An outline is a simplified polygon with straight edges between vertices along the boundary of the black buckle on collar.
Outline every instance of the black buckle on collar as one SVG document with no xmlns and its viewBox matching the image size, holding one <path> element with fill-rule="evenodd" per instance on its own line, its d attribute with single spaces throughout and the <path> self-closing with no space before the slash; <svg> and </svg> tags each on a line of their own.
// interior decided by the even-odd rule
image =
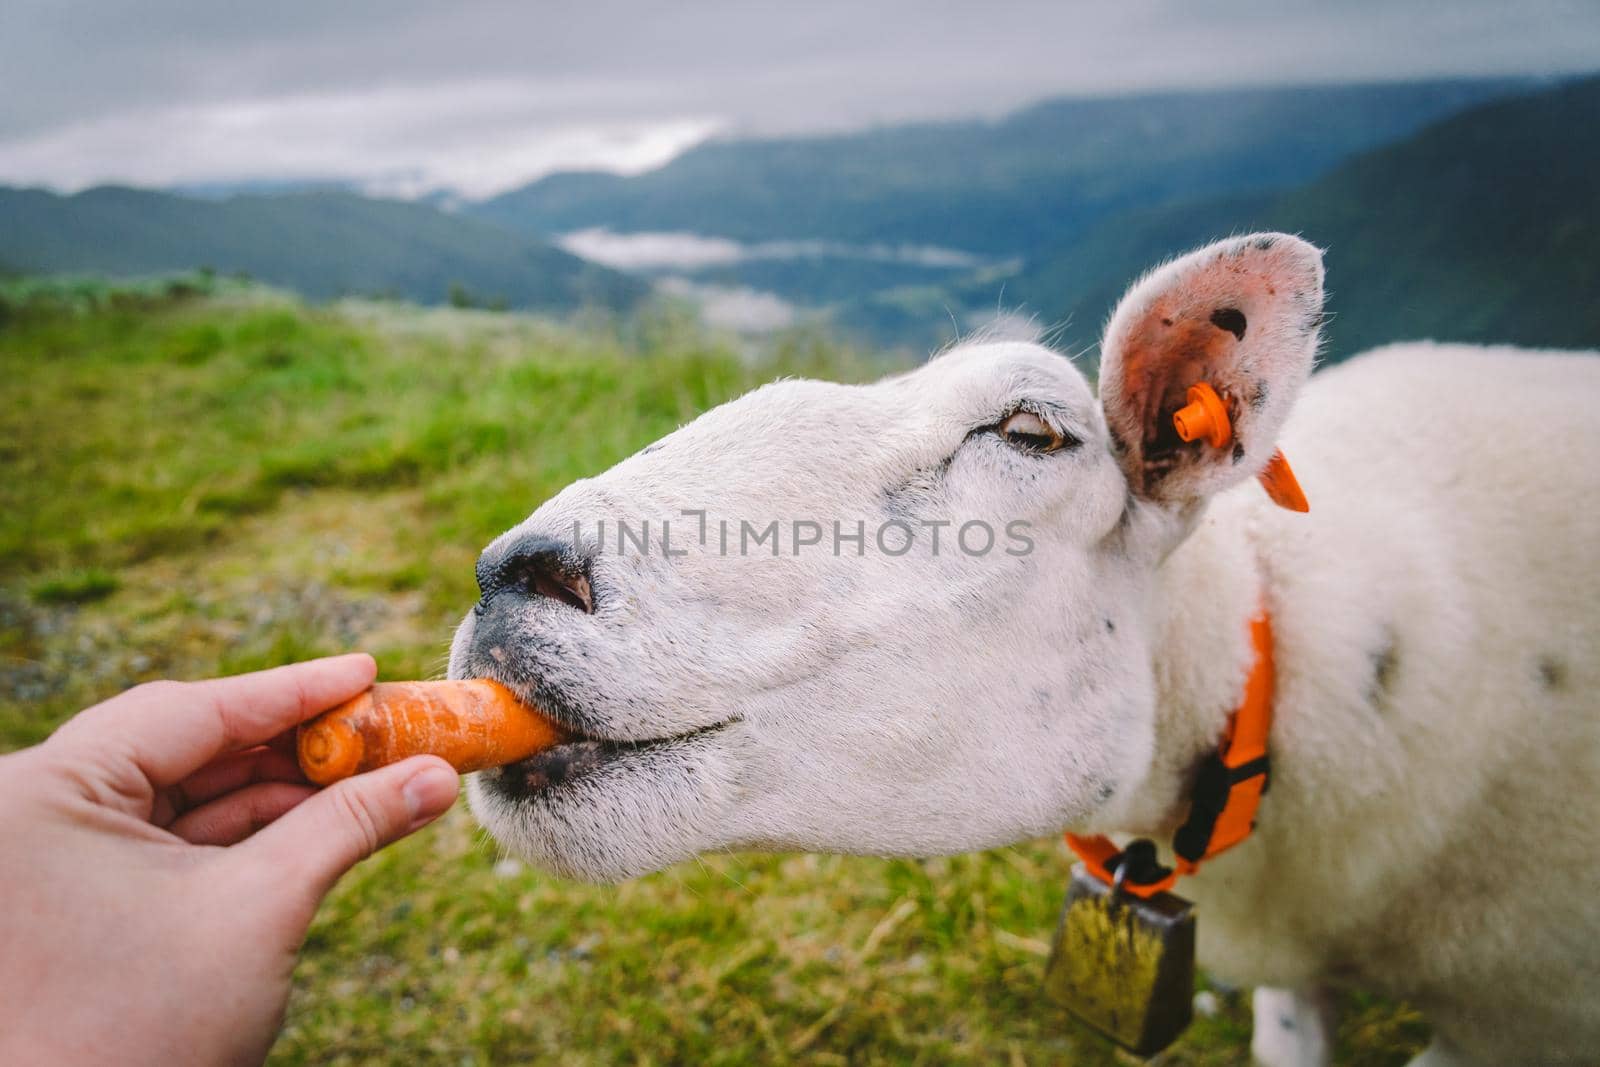
<svg viewBox="0 0 1600 1067">
<path fill-rule="evenodd" d="M 1187 820 L 1174 835 L 1173 848 L 1176 855 L 1191 864 L 1196 863 L 1206 856 L 1217 821 L 1227 805 L 1234 787 L 1258 776 L 1264 777 L 1261 791 L 1264 796 L 1270 786 L 1270 759 L 1265 754 L 1236 768 L 1227 767 L 1219 751 L 1210 755 L 1202 764 L 1191 793 L 1191 806 Z"/>
<path fill-rule="evenodd" d="M 1139 886 L 1150 885 L 1161 882 L 1172 873 L 1172 869 L 1159 864 L 1156 845 L 1148 839 L 1141 838 L 1131 842 L 1104 864 L 1106 871 L 1113 876 L 1113 888 L 1125 883 Z"/>
</svg>

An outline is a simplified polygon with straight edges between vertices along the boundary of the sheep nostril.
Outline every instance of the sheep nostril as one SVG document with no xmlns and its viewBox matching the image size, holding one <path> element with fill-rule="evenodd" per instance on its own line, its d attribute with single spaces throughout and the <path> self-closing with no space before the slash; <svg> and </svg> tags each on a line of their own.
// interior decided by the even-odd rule
<svg viewBox="0 0 1600 1067">
<path fill-rule="evenodd" d="M 594 609 L 590 584 L 582 574 L 566 572 L 562 570 L 535 568 L 528 582 L 528 591 L 534 594 L 561 601 L 592 615 Z"/>
<path fill-rule="evenodd" d="M 592 588 L 582 562 L 568 546 L 549 538 L 531 538 L 512 546 L 503 557 L 496 561 L 480 560 L 478 576 L 483 603 L 501 592 L 528 598 L 539 597 L 555 600 L 590 614 L 594 612 Z"/>
</svg>

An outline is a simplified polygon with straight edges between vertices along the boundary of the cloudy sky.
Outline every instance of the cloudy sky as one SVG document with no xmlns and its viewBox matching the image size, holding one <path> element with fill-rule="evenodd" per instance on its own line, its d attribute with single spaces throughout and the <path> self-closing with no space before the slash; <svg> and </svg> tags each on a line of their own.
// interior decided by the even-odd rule
<svg viewBox="0 0 1600 1067">
<path fill-rule="evenodd" d="M 825 131 L 914 118 L 990 115 L 1045 95 L 1111 93 L 1139 89 L 1509 73 L 1559 73 L 1600 69 L 1600 4 L 1590 0 L 1263 0 L 1123 0 L 1104 2 L 789 0 L 783 3 L 621 0 L 417 2 L 413 0 L 283 0 L 249 5 L 143 0 L 6 0 L 0 7 L 0 181 L 73 189 L 108 180 L 154 185 L 252 180 L 349 179 L 402 195 L 446 186 L 483 196 L 565 167 L 646 170 L 707 136 Z"/>
</svg>

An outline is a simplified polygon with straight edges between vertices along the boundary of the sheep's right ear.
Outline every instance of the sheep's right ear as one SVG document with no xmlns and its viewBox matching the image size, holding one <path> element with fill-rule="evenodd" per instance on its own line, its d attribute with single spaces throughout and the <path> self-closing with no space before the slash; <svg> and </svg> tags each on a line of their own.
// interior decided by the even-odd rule
<svg viewBox="0 0 1600 1067">
<path fill-rule="evenodd" d="M 1276 440 L 1297 394 L 1310 373 L 1317 349 L 1323 299 L 1321 252 L 1303 239 L 1269 232 L 1222 241 L 1193 252 L 1152 272 L 1132 287 L 1111 318 L 1102 345 L 1099 391 L 1113 446 L 1135 496 L 1162 504 L 1183 506 L 1262 472 L 1276 452 Z M 1189 388 L 1207 382 L 1221 398 L 1232 431 L 1222 448 L 1202 439 L 1183 441 L 1174 426 L 1173 415 L 1187 404 Z"/>
</svg>

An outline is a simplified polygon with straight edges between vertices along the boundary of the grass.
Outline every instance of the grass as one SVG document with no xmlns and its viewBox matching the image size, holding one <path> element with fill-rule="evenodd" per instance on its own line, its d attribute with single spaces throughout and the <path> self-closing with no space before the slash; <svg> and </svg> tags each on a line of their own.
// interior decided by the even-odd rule
<svg viewBox="0 0 1600 1067">
<path fill-rule="evenodd" d="M 871 370 L 823 345 L 796 346 L 755 367 L 669 318 L 568 329 L 503 314 L 362 304 L 313 309 L 238 284 L 202 293 L 153 285 L 132 298 L 77 284 L 67 298 L 11 297 L 0 331 L 0 750 L 36 742 L 75 710 L 143 679 L 241 671 L 350 648 L 372 650 L 389 678 L 438 674 L 451 628 L 473 596 L 472 562 L 480 546 L 570 480 L 598 471 L 701 410 L 779 373 L 861 377 Z M 914 862 L 810 856 L 716 856 L 614 888 L 566 884 L 500 858 L 462 810 L 354 871 L 325 904 L 306 944 L 276 1063 L 784 1063 L 1125 1063 L 1038 996 L 1044 953 L 1064 888 L 1067 859 L 1053 840 L 978 855 Z M 1341 1035 L 1341 1064 L 1402 1064 L 1425 1037 L 1412 1011 L 1353 999 Z M 1245 995 L 1222 992 L 1217 1015 L 1201 1020 L 1162 1062 L 1198 1065 L 1242 1063 L 1249 1042 Z"/>
<path fill-rule="evenodd" d="M 105 598 L 116 591 L 120 583 L 116 575 L 102 568 L 92 567 L 82 570 L 69 572 L 44 578 L 34 583 L 30 589 L 34 599 L 41 602 L 70 604 L 91 602 Z"/>
</svg>

